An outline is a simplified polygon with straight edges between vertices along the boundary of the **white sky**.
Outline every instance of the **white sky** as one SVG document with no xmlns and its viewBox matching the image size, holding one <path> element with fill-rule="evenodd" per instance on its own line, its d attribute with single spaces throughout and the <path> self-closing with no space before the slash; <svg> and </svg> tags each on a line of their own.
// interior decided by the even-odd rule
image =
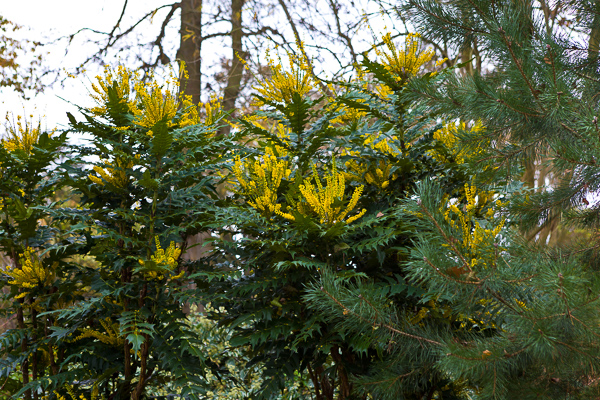
<svg viewBox="0 0 600 400">
<path fill-rule="evenodd" d="M 84 27 L 104 31 L 109 30 L 119 18 L 123 0 L 19 0 L 0 0 L 0 9 L 3 16 L 10 21 L 24 27 L 19 33 L 28 39 L 41 40 L 44 36 L 54 38 L 72 33 Z M 16 114 L 33 114 L 43 116 L 43 120 L 48 128 L 66 126 L 67 122 L 66 112 L 76 113 L 76 107 L 60 99 L 62 98 L 79 105 L 89 104 L 87 89 L 89 82 L 85 79 L 67 80 L 65 87 L 57 85 L 25 102 L 17 93 L 4 88 L 0 89 L 0 116 L 2 120 L 8 111 Z M 46 55 L 44 61 L 52 68 L 74 68 L 84 59 L 85 49 L 77 50 L 83 40 L 73 42 L 69 55 L 65 57 L 63 44 L 48 48 L 50 54 Z M 165 4 L 164 0 L 133 0 L 128 7 L 134 11 L 140 8 L 145 11 L 156 5 Z M 91 78 L 97 74 L 94 70 L 87 74 Z"/>
<path fill-rule="evenodd" d="M 73 33 L 82 28 L 90 28 L 100 31 L 109 31 L 117 21 L 121 12 L 123 0 L 0 0 L 0 14 L 10 21 L 23 26 L 20 35 L 28 39 L 44 41 Z M 88 95 L 89 79 L 79 78 L 67 80 L 64 88 L 57 84 L 26 102 L 17 94 L 8 89 L 0 88 L 0 119 L 9 111 L 16 115 L 25 113 L 41 116 L 47 128 L 66 128 L 67 121 L 66 112 L 77 113 L 77 108 L 60 98 L 82 106 L 91 104 Z M 46 46 L 50 53 L 44 57 L 45 65 L 52 69 L 65 68 L 71 71 L 77 66 L 91 53 L 98 49 L 85 44 L 85 36 L 81 35 L 80 39 L 76 39 L 69 45 L 69 54 L 65 56 L 65 42 L 55 46 Z M 154 7 L 170 3 L 165 0 L 129 0 L 127 11 L 120 27 L 128 27 L 133 19 L 137 19 Z M 217 61 L 223 54 L 224 48 L 216 42 L 206 42 L 203 46 L 202 59 Z M 148 42 L 154 40 L 159 25 L 163 18 L 158 14 L 152 26 L 143 27 L 143 41 Z M 171 37 L 167 50 L 173 50 L 178 44 L 177 32 L 178 27 L 176 22 L 171 24 L 170 35 L 168 30 L 167 38 Z M 91 80 L 97 74 L 101 67 L 90 64 L 86 75 Z M 203 72 L 213 74 L 218 66 L 218 62 L 211 64 L 203 63 Z M 368 4 L 368 0 L 356 0 L 357 4 L 362 3 Z M 365 39 L 369 40 L 370 33 L 365 32 Z M 219 27 L 226 32 L 229 27 Z"/>
</svg>

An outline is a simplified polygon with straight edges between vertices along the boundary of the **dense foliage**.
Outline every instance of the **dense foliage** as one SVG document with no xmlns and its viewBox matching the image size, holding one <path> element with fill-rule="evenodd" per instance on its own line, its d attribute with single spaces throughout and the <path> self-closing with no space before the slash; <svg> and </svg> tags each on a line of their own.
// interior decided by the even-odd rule
<svg viewBox="0 0 600 400">
<path fill-rule="evenodd" d="M 6 317 L 17 325 L 0 335 L 2 393 L 17 399 L 140 399 L 177 394 L 190 398 L 341 399 L 587 398 L 597 396 L 599 284 L 595 262 L 597 206 L 589 207 L 587 194 L 598 189 L 595 150 L 598 144 L 596 92 L 597 43 L 580 57 L 568 51 L 575 44 L 537 22 L 526 2 L 457 1 L 450 4 L 422 0 L 406 2 L 406 9 L 424 32 L 458 42 L 471 32 L 482 32 L 478 50 L 495 63 L 492 74 L 460 75 L 464 63 L 442 69 L 417 35 L 408 35 L 400 47 L 388 33 L 371 56 L 365 54 L 352 80 L 331 82 L 317 80 L 300 42 L 297 53 L 269 60 L 270 79 L 257 86 L 254 109 L 235 123 L 230 136 L 218 135 L 224 117 L 217 100 L 197 105 L 179 91 L 180 76 L 141 76 L 123 67 L 108 69 L 91 86 L 93 105 L 80 108 L 82 117 L 71 116 L 68 131 L 45 133 L 32 118 L 16 118 L 0 146 L 0 245 L 8 264 L 2 271 Z M 547 225 L 555 213 L 567 215 L 588 242 L 552 248 L 524 239 L 523 232 Z M 553 190 L 542 191 L 521 182 L 523 172 L 544 162 L 562 179 Z M 200 259 L 186 257 L 190 236 L 205 234 Z M 573 3 L 585 26 L 595 29 L 593 9 Z M 66 140 L 69 133 L 86 134 L 76 145 Z M 527 15 L 532 18 L 513 20 L 512 15 Z M 473 19 L 457 20 L 468 11 Z"/>
</svg>

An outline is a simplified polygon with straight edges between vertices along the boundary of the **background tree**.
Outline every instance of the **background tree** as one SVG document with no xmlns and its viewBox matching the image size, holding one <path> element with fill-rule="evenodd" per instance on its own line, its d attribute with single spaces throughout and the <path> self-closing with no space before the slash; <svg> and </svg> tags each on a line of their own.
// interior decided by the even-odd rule
<svg viewBox="0 0 600 400">
<path fill-rule="evenodd" d="M 41 65 L 42 58 L 42 54 L 36 52 L 40 43 L 35 41 L 19 38 L 17 37 L 17 33 L 22 27 L 0 16 L 0 41 L 2 44 L 0 47 L 0 88 L 11 88 L 25 97 L 27 91 L 32 90 L 36 93 L 42 90 L 42 86 L 36 75 Z"/>
</svg>

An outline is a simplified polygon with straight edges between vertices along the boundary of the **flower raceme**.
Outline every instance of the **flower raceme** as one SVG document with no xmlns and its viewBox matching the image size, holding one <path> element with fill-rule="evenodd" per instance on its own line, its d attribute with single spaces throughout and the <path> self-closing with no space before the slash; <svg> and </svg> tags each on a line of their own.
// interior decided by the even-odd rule
<svg viewBox="0 0 600 400">
<path fill-rule="evenodd" d="M 88 338 L 95 338 L 101 342 L 118 348 L 122 346 L 124 342 L 124 338 L 121 336 L 118 323 L 113 323 L 110 317 L 109 318 L 101 319 L 99 321 L 101 325 L 104 329 L 106 333 L 103 333 L 93 329 L 87 328 L 83 328 L 83 332 L 70 342 L 74 342 L 82 340 Z"/>
<path fill-rule="evenodd" d="M 183 127 L 200 123 L 199 109 L 192 101 L 192 96 L 184 95 L 180 89 L 180 80 L 172 69 L 165 85 L 159 85 L 153 74 L 143 81 L 138 72 L 133 72 L 123 66 L 119 66 L 115 71 L 107 66 L 103 76 L 96 76 L 97 83 L 92 84 L 91 96 L 98 105 L 88 110 L 98 116 L 105 115 L 108 111 L 107 106 L 111 100 L 111 89 L 119 102 L 126 104 L 129 110 L 134 116 L 133 123 L 137 125 L 148 129 L 148 136 L 153 136 L 152 128 L 158 123 L 166 121 L 168 127 L 178 126 Z M 205 105 L 207 116 L 207 125 L 213 123 L 221 114 L 219 104 L 212 98 L 209 103 Z M 181 66 L 182 75 L 186 78 L 187 74 L 185 67 Z M 124 130 L 130 127 L 124 126 L 116 129 Z"/>
<path fill-rule="evenodd" d="M 2 271 L 12 279 L 7 283 L 23 290 L 16 298 L 22 298 L 29 294 L 31 290 L 40 287 L 50 287 L 54 281 L 56 264 L 54 264 L 50 267 L 44 267 L 32 248 L 27 247 L 20 256 L 19 261 L 20 267 L 11 268 L 7 267 Z"/>
<path fill-rule="evenodd" d="M 18 115 L 16 123 L 11 123 L 7 114 L 6 118 L 7 124 L 6 123 L 8 137 L 2 140 L 2 145 L 7 151 L 12 152 L 18 150 L 22 151 L 29 155 L 32 151 L 34 145 L 38 143 L 39 138 L 42 132 L 40 122 L 34 124 L 33 119 L 29 120 Z M 33 118 L 32 114 L 29 118 Z"/>
<path fill-rule="evenodd" d="M 100 178 L 90 173 L 88 176 L 91 181 L 99 185 L 104 186 L 106 182 L 117 188 L 123 189 L 126 188 L 129 181 L 127 170 L 133 168 L 133 160 L 127 163 L 120 159 L 116 158 L 114 164 L 105 160 L 105 164 L 112 166 L 110 167 L 103 168 L 99 166 L 94 166 L 93 170 L 102 177 Z"/>
<path fill-rule="evenodd" d="M 466 163 L 464 162 L 473 156 L 482 153 L 489 143 L 482 141 L 475 151 L 472 150 L 466 151 L 460 148 L 458 133 L 460 131 L 467 131 L 473 133 L 481 132 L 484 128 L 480 120 L 475 123 L 469 129 L 465 123 L 466 122 L 461 122 L 458 126 L 454 123 L 448 123 L 433 133 L 434 139 L 442 143 L 449 152 L 454 155 L 456 163 L 461 164 Z M 449 162 L 449 160 L 435 150 L 431 150 L 430 155 L 437 160 L 443 162 Z"/>
<path fill-rule="evenodd" d="M 408 34 L 405 40 L 404 49 L 400 50 L 392 40 L 391 33 L 387 33 L 382 38 L 384 44 L 387 49 L 387 51 L 374 47 L 376 54 L 381 57 L 385 67 L 391 74 L 395 76 L 398 82 L 405 80 L 415 75 L 422 66 L 433 58 L 434 51 L 430 49 L 422 51 L 420 38 L 420 34 Z"/>
<path fill-rule="evenodd" d="M 326 186 L 323 186 L 319 177 L 315 166 L 313 164 L 313 177 L 304 180 L 303 184 L 299 186 L 300 191 L 303 197 L 303 201 L 297 203 L 298 211 L 302 214 L 306 215 L 312 212 L 316 213 L 320 220 L 320 224 L 332 225 L 343 221 L 349 224 L 361 217 L 366 213 L 366 209 L 362 209 L 359 213 L 351 217 L 344 221 L 344 219 L 356 206 L 364 188 L 363 184 L 355 189 L 348 204 L 344 208 L 343 203 L 345 188 L 345 181 L 344 174 L 337 171 L 334 160 L 333 166 L 330 172 L 325 176 Z M 313 178 L 316 185 L 312 183 Z"/>
<path fill-rule="evenodd" d="M 374 185 L 382 189 L 387 188 L 391 181 L 398 179 L 398 174 L 392 172 L 392 163 L 384 159 L 380 159 L 375 166 L 370 166 L 366 163 L 352 159 L 345 162 L 345 166 L 348 172 L 344 173 L 347 178 L 352 180 L 363 181 L 370 185 Z M 383 155 L 395 157 L 401 153 L 395 147 L 401 145 L 398 143 L 394 143 L 397 139 L 395 136 L 391 138 L 386 138 L 379 140 L 381 135 L 370 135 L 364 139 L 363 146 L 367 146 Z M 351 152 L 345 151 L 346 154 L 357 156 L 360 152 Z"/>
<path fill-rule="evenodd" d="M 168 249 L 163 249 L 160 244 L 159 238 L 155 237 L 156 250 L 150 258 L 153 263 L 158 267 L 166 270 L 173 271 L 178 267 L 178 259 L 181 253 L 181 249 L 177 248 L 173 240 L 167 248 Z M 144 275 L 149 279 L 162 279 L 164 274 L 160 271 L 154 270 L 144 271 Z M 143 267 L 147 265 L 146 261 L 141 259 L 137 261 Z M 172 279 L 178 279 L 184 274 L 183 270 L 179 275 L 174 276 Z"/>
<path fill-rule="evenodd" d="M 281 58 L 277 64 L 267 53 L 267 57 L 271 74 L 270 78 L 262 81 L 260 85 L 254 87 L 262 97 L 268 101 L 279 103 L 291 103 L 294 95 L 296 94 L 303 98 L 314 88 L 311 77 L 308 61 L 305 56 L 298 56 L 288 53 L 289 63 L 289 72 L 283 68 Z M 300 42 L 299 46 L 303 45 Z"/>
<path fill-rule="evenodd" d="M 83 394 L 77 394 L 76 389 L 72 385 L 66 384 L 64 387 L 72 400 L 87 400 L 87 397 Z M 99 388 L 97 384 L 94 384 L 92 388 L 90 400 L 99 400 Z M 54 391 L 57 400 L 67 400 L 67 398 L 56 391 Z M 104 399 L 104 397 L 101 398 Z"/>
<path fill-rule="evenodd" d="M 277 192 L 282 180 L 288 178 L 291 172 L 288 166 L 288 161 L 276 158 L 273 148 L 267 147 L 264 155 L 257 160 L 242 162 L 238 155 L 235 159 L 235 163 L 233 167 L 234 174 L 241 188 L 241 193 L 251 198 L 247 203 L 252 207 L 259 211 L 263 216 L 268 218 L 274 213 L 289 219 L 293 219 L 292 215 L 281 212 L 282 205 L 277 203 Z"/>
<path fill-rule="evenodd" d="M 131 109 L 134 104 L 131 98 L 132 92 L 132 85 L 140 80 L 140 76 L 138 72 L 133 72 L 120 64 L 115 71 L 110 66 L 106 65 L 104 69 L 104 76 L 98 75 L 96 78 L 97 82 L 92 84 L 91 96 L 98 105 L 88 110 L 98 117 L 107 114 L 107 105 L 110 101 L 110 89 L 114 90 L 119 102 L 126 104 Z"/>
<path fill-rule="evenodd" d="M 269 218 L 275 214 L 292 221 L 296 219 L 288 206 L 288 212 L 282 211 L 282 203 L 277 203 L 278 197 L 278 190 L 283 179 L 288 179 L 291 173 L 288 162 L 277 157 L 272 147 L 266 147 L 264 155 L 257 160 L 242 162 L 239 156 L 234 161 L 233 172 L 241 189 L 239 193 L 248 197 L 247 204 L 257 210 L 265 217 Z M 313 164 L 313 176 L 304 180 L 299 189 L 301 197 L 298 201 L 293 203 L 291 209 L 296 209 L 298 213 L 307 216 L 315 213 L 321 224 L 332 225 L 339 222 L 351 223 L 367 213 L 365 209 L 344 221 L 347 215 L 355 208 L 365 186 L 356 188 L 348 204 L 344 207 L 345 178 L 343 173 L 337 171 L 335 165 L 325 177 L 325 187 L 322 183 L 315 166 Z"/>
<path fill-rule="evenodd" d="M 482 261 L 484 248 L 495 240 L 503 228 L 505 221 L 503 217 L 493 228 L 485 228 L 474 218 L 478 205 L 483 206 L 489 206 L 486 216 L 488 218 L 493 218 L 496 210 L 490 205 L 491 193 L 482 191 L 478 195 L 476 187 L 465 184 L 465 194 L 467 202 L 463 210 L 460 210 L 456 204 L 449 203 L 441 208 L 445 219 L 451 226 L 461 231 L 462 241 L 462 246 L 469 254 L 471 258 L 471 268 L 478 264 L 486 265 L 485 261 Z M 498 199 L 494 204 L 496 207 L 500 207 L 504 204 Z"/>
<path fill-rule="evenodd" d="M 138 81 L 135 86 L 137 95 L 139 100 L 139 104 L 141 108 L 135 107 L 132 110 L 135 116 L 133 122 L 138 125 L 148 128 L 148 135 L 152 137 L 152 128 L 158 123 L 166 119 L 168 127 L 175 125 L 172 121 L 176 115 L 179 102 L 176 95 L 167 89 L 163 91 L 155 80 L 148 84 L 144 84 Z"/>
</svg>

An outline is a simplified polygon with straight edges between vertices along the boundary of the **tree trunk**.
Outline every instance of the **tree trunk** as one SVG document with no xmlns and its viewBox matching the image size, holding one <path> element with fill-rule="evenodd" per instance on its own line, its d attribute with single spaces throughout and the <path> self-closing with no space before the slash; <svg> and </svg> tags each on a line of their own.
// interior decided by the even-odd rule
<svg viewBox="0 0 600 400">
<path fill-rule="evenodd" d="M 600 4 L 597 3 L 596 8 L 596 13 L 593 20 L 590 35 L 588 46 L 588 58 L 591 63 L 596 63 L 598 57 L 600 42 Z"/>
<path fill-rule="evenodd" d="M 245 0 L 231 0 L 231 21 L 232 27 L 231 31 L 232 47 L 232 57 L 231 66 L 228 75 L 227 85 L 224 91 L 222 107 L 224 112 L 229 112 L 235 110 L 235 104 L 240 92 L 240 86 L 242 79 L 244 67 L 242 60 L 246 58 L 243 48 L 242 41 L 243 36 L 242 25 L 242 10 Z M 220 134 L 225 135 L 229 135 L 231 127 L 225 124 L 220 130 Z"/>
<path fill-rule="evenodd" d="M 185 63 L 189 76 L 187 82 L 181 81 L 181 87 L 186 95 L 191 95 L 194 104 L 200 103 L 201 89 L 201 54 L 202 34 L 201 27 L 202 5 L 202 0 L 181 0 L 181 7 L 180 47 L 177 55 L 177 59 Z"/>
</svg>

